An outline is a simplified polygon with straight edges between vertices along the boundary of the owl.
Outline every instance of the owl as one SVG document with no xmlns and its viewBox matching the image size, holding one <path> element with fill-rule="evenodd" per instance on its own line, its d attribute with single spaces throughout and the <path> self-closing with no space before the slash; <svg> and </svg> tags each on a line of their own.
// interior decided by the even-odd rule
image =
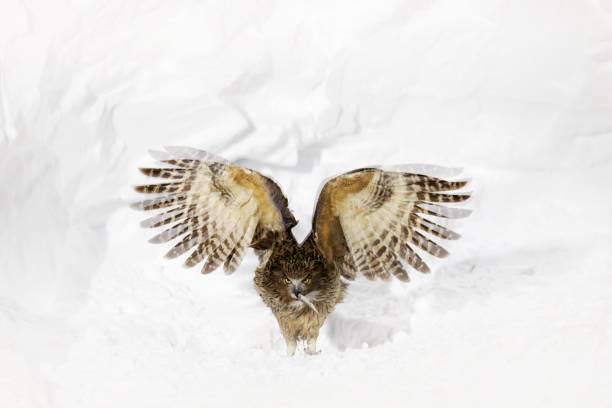
<svg viewBox="0 0 612 408">
<path fill-rule="evenodd" d="M 260 173 L 231 163 L 200 150 L 185 148 L 166 148 L 166 152 L 151 152 L 163 165 L 159 168 L 139 168 L 144 175 L 166 180 L 134 187 L 137 192 L 151 194 L 150 198 L 132 204 L 133 208 L 146 211 L 161 210 L 140 224 L 145 227 L 166 227 L 151 239 L 151 243 L 177 242 L 166 254 L 166 258 L 174 258 L 187 253 L 184 265 L 190 268 L 203 262 L 202 273 L 209 274 L 222 266 L 226 274 L 232 274 L 239 266 L 248 247 L 253 248 L 260 261 L 254 273 L 255 290 L 276 318 L 286 343 L 288 356 L 294 354 L 299 343 L 305 343 L 305 354 L 318 354 L 316 344 L 319 332 L 327 317 L 342 300 L 350 283 L 359 273 L 370 279 L 409 281 L 407 266 L 426 274 L 431 270 L 418 253 L 417 249 L 438 257 L 446 257 L 448 253 L 433 237 L 451 240 L 459 238 L 458 234 L 425 217 L 460 218 L 468 215 L 470 210 L 446 207 L 442 204 L 464 201 L 470 197 L 467 193 L 447 193 L 463 188 L 467 181 L 448 181 L 420 174 L 384 170 L 379 168 L 361 168 L 332 178 L 323 185 L 316 204 L 311 231 L 301 244 L 292 234 L 292 229 L 297 223 L 278 184 Z"/>
</svg>

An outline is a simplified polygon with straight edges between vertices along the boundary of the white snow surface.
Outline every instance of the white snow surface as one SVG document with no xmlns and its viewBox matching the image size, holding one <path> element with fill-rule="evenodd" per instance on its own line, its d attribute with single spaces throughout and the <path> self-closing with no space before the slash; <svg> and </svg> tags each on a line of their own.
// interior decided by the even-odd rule
<svg viewBox="0 0 612 408">
<path fill-rule="evenodd" d="M 612 0 L 527 1 L 502 0 L 320 1 L 0 0 L 0 403 L 0 407 L 312 407 L 316 406 L 447 407 L 612 407 Z M 321 330 L 321 355 L 288 357 L 276 321 L 256 295 L 251 281 L 257 258 L 251 253 L 233 276 L 218 271 L 206 276 L 161 257 L 168 247 L 146 243 L 155 232 L 138 227 L 145 214 L 130 210 L 131 186 L 144 180 L 135 168 L 153 163 L 146 150 L 177 144 L 204 149 L 274 177 L 281 185 L 300 224 L 294 230 L 299 240 L 308 233 L 317 192 L 324 178 L 366 165 L 426 163 L 462 168 L 471 181 L 473 215 L 450 225 L 464 237 L 446 245 L 452 256 L 432 263 L 434 272 L 426 276 L 413 272 L 410 284 L 357 281 Z"/>
</svg>

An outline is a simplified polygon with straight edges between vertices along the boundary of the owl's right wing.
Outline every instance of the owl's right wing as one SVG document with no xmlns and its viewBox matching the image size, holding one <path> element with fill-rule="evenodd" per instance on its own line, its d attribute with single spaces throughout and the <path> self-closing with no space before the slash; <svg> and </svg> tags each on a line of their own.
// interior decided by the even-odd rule
<svg viewBox="0 0 612 408">
<path fill-rule="evenodd" d="M 136 186 L 135 190 L 140 193 L 155 194 L 153 198 L 133 203 L 132 208 L 143 210 L 165 209 L 156 215 L 141 222 L 141 226 L 154 228 L 173 223 L 169 228 L 150 239 L 151 243 L 163 243 L 177 238 L 181 239 L 165 256 L 169 258 L 174 258 L 194 248 L 185 262 L 186 267 L 195 266 L 206 258 L 202 273 L 212 272 L 222 264 L 226 273 L 232 273 L 239 266 L 247 247 L 266 250 L 277 240 L 282 238 L 297 222 L 288 208 L 287 201 L 278 185 L 270 179 L 252 170 L 227 163 L 203 151 L 185 148 L 167 148 L 168 152 L 157 152 L 158 159 L 166 164 L 166 168 L 140 168 L 141 172 L 148 176 L 173 180 L 169 182 Z"/>
<path fill-rule="evenodd" d="M 468 215 L 470 210 L 445 207 L 442 203 L 460 202 L 469 198 L 469 194 L 446 194 L 446 192 L 461 189 L 466 181 L 448 181 L 420 174 L 386 171 L 375 168 L 364 168 L 345 173 L 330 180 L 325 184 L 319 196 L 313 220 L 313 234 L 317 246 L 327 261 L 335 266 L 345 278 L 353 279 L 358 271 L 370 279 L 380 278 L 388 280 L 392 275 L 403 281 L 410 280 L 399 259 L 421 272 L 429 272 L 429 268 L 414 249 L 418 248 L 436 257 L 445 257 L 449 253 L 441 246 L 421 232 L 443 239 L 457 239 L 460 235 L 428 219 L 424 215 L 446 218 L 460 218 Z"/>
</svg>

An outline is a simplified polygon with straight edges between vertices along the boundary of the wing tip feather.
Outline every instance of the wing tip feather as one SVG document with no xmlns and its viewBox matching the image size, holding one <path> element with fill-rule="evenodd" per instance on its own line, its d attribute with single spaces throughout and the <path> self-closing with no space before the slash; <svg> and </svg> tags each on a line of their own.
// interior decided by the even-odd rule
<svg viewBox="0 0 612 408">
<path fill-rule="evenodd" d="M 449 229 L 450 233 L 445 237 L 441 237 L 441 238 L 449 240 L 457 240 L 461 238 L 461 234 L 458 233 L 454 231 L 450 231 Z"/>
<path fill-rule="evenodd" d="M 395 277 L 402 282 L 409 283 L 411 280 L 407 272 L 403 271 L 405 272 L 402 274 L 396 274 Z"/>
<path fill-rule="evenodd" d="M 134 202 L 129 204 L 129 206 L 131 209 L 138 210 L 144 210 L 144 206 L 142 202 L 138 201 L 140 202 Z"/>
<path fill-rule="evenodd" d="M 423 263 L 422 266 L 419 267 L 418 271 L 424 274 L 428 274 L 431 273 L 431 269 L 430 268 L 427 264 Z"/>
</svg>

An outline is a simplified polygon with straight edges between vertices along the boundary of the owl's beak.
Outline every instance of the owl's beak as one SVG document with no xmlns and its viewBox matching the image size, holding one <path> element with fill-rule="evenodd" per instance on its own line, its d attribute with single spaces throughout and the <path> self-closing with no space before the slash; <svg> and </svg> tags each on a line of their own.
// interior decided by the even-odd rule
<svg viewBox="0 0 612 408">
<path fill-rule="evenodd" d="M 293 289 L 293 293 L 297 300 L 298 297 L 299 298 L 300 293 L 301 293 L 297 287 L 294 287 Z"/>
</svg>

